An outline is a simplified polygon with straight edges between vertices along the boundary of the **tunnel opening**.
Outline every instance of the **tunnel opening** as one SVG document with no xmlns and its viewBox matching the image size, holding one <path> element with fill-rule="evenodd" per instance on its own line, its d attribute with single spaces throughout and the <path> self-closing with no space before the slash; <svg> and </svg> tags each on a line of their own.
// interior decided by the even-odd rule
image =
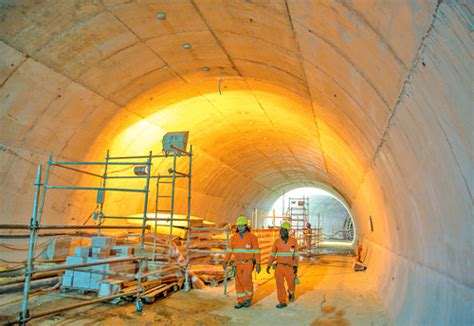
<svg viewBox="0 0 474 326">
<path fill-rule="evenodd" d="M 287 220 L 293 223 L 300 233 L 304 233 L 304 228 L 314 229 L 308 230 L 308 234 L 319 233 L 312 236 L 312 241 L 307 243 L 302 242 L 306 250 L 314 254 L 328 252 L 321 249 L 330 247 L 337 248 L 351 248 L 354 242 L 356 233 L 353 218 L 347 205 L 342 196 L 327 188 L 326 189 L 313 187 L 300 187 L 284 192 L 283 195 L 274 202 L 271 208 L 267 213 L 267 218 L 264 225 L 266 227 L 279 227 L 283 221 Z M 304 220 L 299 223 L 291 220 L 302 218 Z"/>
</svg>

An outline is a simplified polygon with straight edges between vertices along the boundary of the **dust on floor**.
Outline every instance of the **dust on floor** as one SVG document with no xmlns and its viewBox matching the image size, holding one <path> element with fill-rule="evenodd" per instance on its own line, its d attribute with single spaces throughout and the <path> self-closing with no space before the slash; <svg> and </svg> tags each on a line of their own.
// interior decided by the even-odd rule
<svg viewBox="0 0 474 326">
<path fill-rule="evenodd" d="M 353 258 L 346 256 L 321 256 L 302 263 L 298 272 L 301 284 L 297 286 L 295 302 L 283 309 L 274 308 L 277 303 L 274 275 L 266 275 L 264 267 L 255 279 L 255 295 L 251 308 L 234 309 L 235 297 L 232 281 L 229 285 L 230 296 L 223 296 L 223 286 L 201 290 L 193 290 L 187 293 L 182 291 L 171 295 L 150 305 L 145 305 L 142 313 L 136 313 L 134 304 L 122 303 L 118 305 L 100 304 L 85 307 L 32 321 L 31 325 L 164 325 L 204 326 L 231 325 L 312 325 L 343 325 L 389 325 L 393 324 L 383 309 L 381 299 L 373 292 L 372 288 L 366 285 L 370 283 L 365 273 L 351 271 Z M 59 306 L 77 302 L 77 299 L 63 298 L 52 296 L 37 295 L 32 297 L 32 307 L 35 311 L 55 308 Z M 0 297 L 0 323 L 4 323 L 20 306 L 19 296 L 12 296 Z"/>
</svg>

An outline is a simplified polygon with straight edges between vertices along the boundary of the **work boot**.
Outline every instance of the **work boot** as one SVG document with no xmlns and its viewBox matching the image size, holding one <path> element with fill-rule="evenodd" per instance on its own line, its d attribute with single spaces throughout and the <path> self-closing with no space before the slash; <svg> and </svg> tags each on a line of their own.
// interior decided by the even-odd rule
<svg viewBox="0 0 474 326">
<path fill-rule="evenodd" d="M 235 309 L 239 309 L 245 306 L 244 305 L 244 304 L 240 302 L 238 302 L 234 307 Z"/>
<path fill-rule="evenodd" d="M 280 303 L 276 305 L 276 308 L 282 308 L 287 307 L 287 304 L 283 303 Z"/>
<path fill-rule="evenodd" d="M 251 304 L 251 300 L 245 300 L 243 306 L 245 307 L 249 307 Z"/>
<path fill-rule="evenodd" d="M 289 297 L 288 295 L 289 301 L 290 302 L 294 302 L 294 293 L 290 292 L 289 292 Z"/>
</svg>

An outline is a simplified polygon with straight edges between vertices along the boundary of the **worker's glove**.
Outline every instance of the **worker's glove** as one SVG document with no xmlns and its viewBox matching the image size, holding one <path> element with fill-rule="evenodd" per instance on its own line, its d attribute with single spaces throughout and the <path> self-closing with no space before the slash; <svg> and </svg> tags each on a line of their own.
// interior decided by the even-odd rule
<svg viewBox="0 0 474 326">
<path fill-rule="evenodd" d="M 293 272 L 296 276 L 298 269 L 298 267 L 297 266 L 293 266 Z"/>
<path fill-rule="evenodd" d="M 261 265 L 260 264 L 256 264 L 256 272 L 259 274 L 261 271 Z"/>
<path fill-rule="evenodd" d="M 223 269 L 225 270 L 227 267 L 228 263 L 227 262 L 223 262 Z"/>
<path fill-rule="evenodd" d="M 267 274 L 270 274 L 270 267 L 272 267 L 268 265 L 266 269 Z"/>
</svg>

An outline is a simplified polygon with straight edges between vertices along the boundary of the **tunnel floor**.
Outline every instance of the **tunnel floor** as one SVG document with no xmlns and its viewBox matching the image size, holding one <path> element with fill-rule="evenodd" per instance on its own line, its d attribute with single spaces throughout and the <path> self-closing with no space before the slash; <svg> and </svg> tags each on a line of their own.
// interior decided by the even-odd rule
<svg viewBox="0 0 474 326">
<path fill-rule="evenodd" d="M 275 309 L 277 303 L 275 282 L 272 276 L 263 271 L 255 279 L 256 289 L 253 304 L 250 308 L 237 310 L 233 308 L 235 297 L 233 282 L 229 284 L 229 297 L 223 297 L 223 286 L 191 291 L 187 293 L 181 291 L 150 305 L 146 305 L 141 315 L 137 315 L 132 304 L 109 305 L 101 304 L 92 307 L 90 306 L 33 321 L 30 325 L 151 325 L 155 324 L 166 325 L 307 325 L 393 325 L 393 323 L 383 309 L 380 297 L 375 294 L 374 285 L 365 272 L 352 272 L 353 257 L 340 255 L 328 255 L 304 261 L 300 267 L 299 274 L 301 284 L 297 286 L 296 300 L 285 309 Z M 57 307 L 57 300 L 61 300 L 61 305 L 78 302 L 72 299 L 59 298 L 53 294 L 46 296 L 33 296 L 31 302 L 35 311 Z M 18 311 L 20 302 L 11 296 L 0 297 L 0 316 L 4 317 L 0 321 L 11 320 L 13 311 Z"/>
</svg>

